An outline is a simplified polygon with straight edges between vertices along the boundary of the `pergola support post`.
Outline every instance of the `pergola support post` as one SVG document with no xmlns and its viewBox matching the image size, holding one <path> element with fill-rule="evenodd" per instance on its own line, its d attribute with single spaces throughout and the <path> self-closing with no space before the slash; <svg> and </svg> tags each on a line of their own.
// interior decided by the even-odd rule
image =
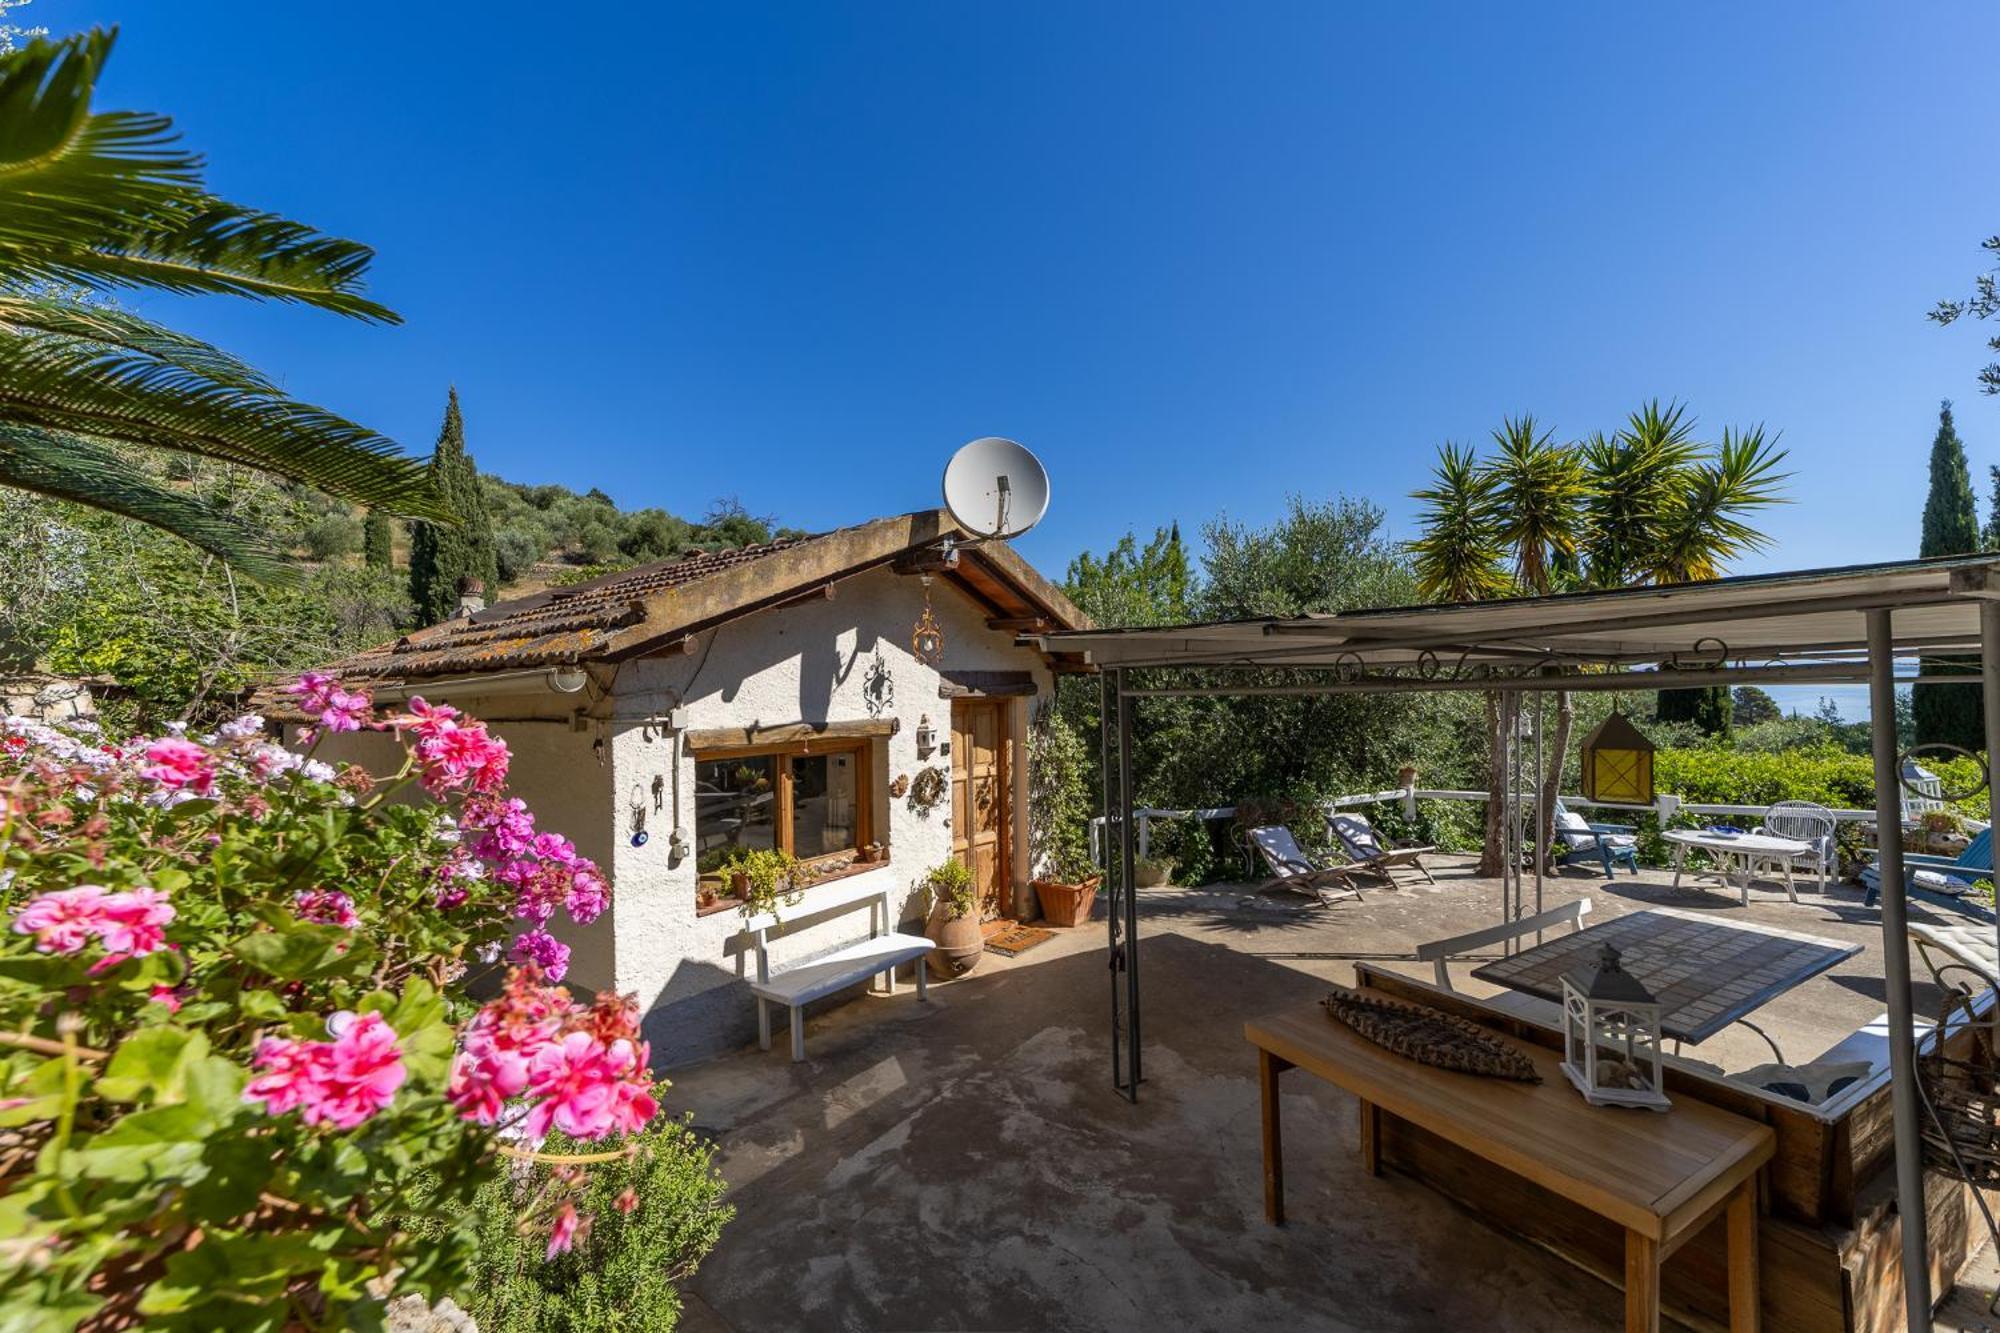
<svg viewBox="0 0 2000 1333">
<path fill-rule="evenodd" d="M 1979 614 L 1981 657 L 1981 675 L 1989 823 L 2000 813 L 2000 800 L 1996 800 L 1992 785 L 1992 766 L 1996 757 L 2000 757 L 2000 601 L 1988 599 L 1981 602 Z M 2000 922 L 1996 922 L 1996 948 L 2000 950 Z"/>
<path fill-rule="evenodd" d="M 1106 917 L 1111 995 L 1112 1069 L 1114 1088 L 1130 1101 L 1137 1102 L 1140 1073 L 1137 923 L 1131 745 L 1132 700 L 1125 690 L 1123 669 L 1104 671 L 1100 684 L 1101 777 L 1105 836 L 1103 866 L 1107 905 Z"/>
<path fill-rule="evenodd" d="M 1930 1327 L 1931 1294 L 1927 1253 L 1924 1177 L 1914 1039 L 1914 1017 L 1902 835 L 1901 775 L 1896 725 L 1894 648 L 1890 610 L 1867 611 L 1871 730 L 1876 792 L 1876 821 L 1892 1090 L 1894 1149 L 1907 1328 L 1917 1330 Z"/>
</svg>

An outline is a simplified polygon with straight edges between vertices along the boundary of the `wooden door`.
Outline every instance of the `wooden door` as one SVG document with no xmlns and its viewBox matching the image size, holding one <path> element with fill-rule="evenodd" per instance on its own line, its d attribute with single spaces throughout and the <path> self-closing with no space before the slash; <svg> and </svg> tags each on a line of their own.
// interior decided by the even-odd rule
<svg viewBox="0 0 2000 1333">
<path fill-rule="evenodd" d="M 951 712 L 951 787 L 953 795 L 953 852 L 971 871 L 981 904 L 981 919 L 1013 917 L 1009 842 L 1012 828 L 1011 780 L 1009 770 L 1008 700 L 954 700 Z"/>
</svg>

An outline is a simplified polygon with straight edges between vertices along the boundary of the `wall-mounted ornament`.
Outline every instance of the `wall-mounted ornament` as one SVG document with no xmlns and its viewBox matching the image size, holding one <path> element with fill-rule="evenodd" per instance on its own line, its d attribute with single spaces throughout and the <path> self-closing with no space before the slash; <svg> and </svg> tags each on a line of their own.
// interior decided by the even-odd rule
<svg viewBox="0 0 2000 1333">
<path fill-rule="evenodd" d="M 930 766 L 919 771 L 911 782 L 909 800 L 911 807 L 919 813 L 926 813 L 937 806 L 944 798 L 948 787 L 948 776 L 942 767 Z"/>
<path fill-rule="evenodd" d="M 891 783 L 888 790 L 892 799 L 901 799 L 910 789 L 910 777 L 906 774 L 900 774 Z"/>
<path fill-rule="evenodd" d="M 922 578 L 924 590 L 924 604 L 922 613 L 913 630 L 912 651 L 916 659 L 926 665 L 935 666 L 941 663 L 944 643 L 944 634 L 934 616 L 930 596 L 931 575 L 925 574 Z"/>
<path fill-rule="evenodd" d="M 630 795 L 630 845 L 636 848 L 645 846 L 649 839 L 649 835 L 645 827 L 646 817 L 646 802 L 644 793 L 641 787 L 635 782 Z"/>
<path fill-rule="evenodd" d="M 937 736 L 936 731 L 927 715 L 922 715 L 914 735 L 916 750 L 919 758 L 927 759 L 937 747 Z"/>
<path fill-rule="evenodd" d="M 862 690 L 864 705 L 871 717 L 880 717 L 891 709 L 894 703 L 894 680 L 879 645 L 864 675 Z"/>
</svg>

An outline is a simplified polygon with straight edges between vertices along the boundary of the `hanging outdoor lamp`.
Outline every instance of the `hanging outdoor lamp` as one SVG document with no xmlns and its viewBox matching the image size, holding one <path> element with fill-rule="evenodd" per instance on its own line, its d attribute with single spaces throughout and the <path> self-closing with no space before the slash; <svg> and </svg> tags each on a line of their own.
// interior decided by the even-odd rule
<svg viewBox="0 0 2000 1333">
<path fill-rule="evenodd" d="M 1654 745 L 1614 706 L 1614 711 L 1583 740 L 1581 754 L 1581 788 L 1587 800 L 1626 805 L 1651 805 L 1654 801 Z"/>
</svg>

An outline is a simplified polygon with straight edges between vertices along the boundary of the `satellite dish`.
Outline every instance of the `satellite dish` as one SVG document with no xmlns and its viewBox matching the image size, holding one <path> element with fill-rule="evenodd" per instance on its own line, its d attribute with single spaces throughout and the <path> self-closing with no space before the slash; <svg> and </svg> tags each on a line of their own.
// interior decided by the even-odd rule
<svg viewBox="0 0 2000 1333">
<path fill-rule="evenodd" d="M 1007 539 L 1030 530 L 1044 516 L 1051 496 L 1048 474 L 1037 458 L 1021 444 L 995 436 L 971 441 L 956 452 L 944 472 L 943 494 L 946 507 L 960 526 L 978 539 Z"/>
</svg>

